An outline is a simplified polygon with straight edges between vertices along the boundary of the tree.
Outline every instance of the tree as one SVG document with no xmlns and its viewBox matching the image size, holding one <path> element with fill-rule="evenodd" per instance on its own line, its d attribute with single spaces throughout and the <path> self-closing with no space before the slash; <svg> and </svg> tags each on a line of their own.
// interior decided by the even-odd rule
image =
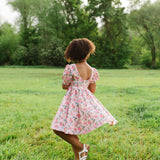
<svg viewBox="0 0 160 160">
<path fill-rule="evenodd" d="M 159 34 L 160 28 L 159 23 L 160 19 L 159 14 L 160 16 L 160 2 L 158 1 L 153 4 L 149 3 L 149 1 L 146 3 L 139 9 L 132 10 L 132 11 L 129 16 L 129 23 L 132 29 L 137 31 L 139 34 L 143 39 L 147 46 L 150 50 L 152 58 L 152 67 L 155 68 L 156 68 L 156 54 L 157 56 L 156 50 L 159 46 Z"/>
<path fill-rule="evenodd" d="M 110 1 L 102 0 L 89 0 L 88 2 L 89 4 L 87 8 L 88 13 L 90 14 L 90 18 L 95 20 L 98 17 L 100 17 L 102 22 L 100 43 L 102 44 L 99 47 L 100 57 L 104 57 L 102 58 L 104 59 L 101 58 L 101 65 L 104 67 L 122 67 L 127 61 L 129 57 L 128 36 L 126 21 L 127 16 L 124 12 L 124 8 L 121 7 L 121 4 L 119 0 L 108 0 Z"/>
<path fill-rule="evenodd" d="M 65 23 L 65 19 L 62 10 L 63 12 L 63 8 L 62 5 L 59 1 L 53 0 L 38 0 L 32 2 L 34 7 L 34 12 L 37 19 L 37 22 L 36 27 L 39 29 L 38 32 L 41 36 L 41 43 L 43 48 L 47 48 L 50 41 L 51 41 L 54 39 L 59 38 L 57 39 L 62 39 L 64 34 L 63 31 Z"/>
<path fill-rule="evenodd" d="M 66 1 L 61 1 L 64 8 L 63 7 L 63 12 L 65 17 L 65 21 L 64 34 L 65 37 L 64 37 L 67 43 L 67 44 L 73 39 L 77 38 L 81 38 L 85 37 L 90 39 L 94 41 L 94 40 L 98 33 L 98 30 L 96 21 L 92 19 L 90 19 L 89 14 L 85 13 L 87 12 L 82 7 L 82 1 L 78 0 L 64 0 Z"/>
<path fill-rule="evenodd" d="M 124 14 L 124 9 L 120 5 L 120 0 L 111 0 L 107 1 L 103 0 L 88 0 L 89 4 L 86 8 L 82 4 L 82 0 L 9 0 L 9 4 L 11 4 L 15 10 L 17 10 L 20 14 L 20 28 L 21 42 L 19 47 L 15 53 L 15 58 L 17 54 L 20 58 L 16 60 L 17 63 L 24 64 L 34 65 L 48 62 L 48 56 L 55 56 L 49 64 L 55 64 L 53 60 L 57 59 L 56 52 L 59 56 L 63 56 L 62 51 L 64 46 L 65 48 L 71 40 L 75 38 L 81 38 L 85 37 L 91 39 L 95 44 L 97 48 L 96 52 L 96 56 L 89 59 L 89 62 L 93 65 L 101 67 L 121 67 L 127 62 L 129 55 L 128 34 L 128 30 L 126 26 L 126 14 Z M 102 22 L 102 26 L 99 30 L 96 20 L 97 17 L 101 18 Z M 59 47 L 58 51 L 54 48 Z M 62 65 L 63 61 L 61 57 L 57 57 L 62 60 Z M 58 46 L 63 44 L 63 47 Z M 60 65 L 57 62 L 56 65 Z"/>
<path fill-rule="evenodd" d="M 15 28 L 13 28 L 10 24 L 6 23 L 4 23 L 4 24 L 0 26 L 0 64 L 10 63 L 10 58 L 11 56 L 18 46 L 19 41 L 19 37 L 18 34 L 15 33 Z"/>
<path fill-rule="evenodd" d="M 48 47 L 49 43 L 53 38 L 57 37 L 58 33 L 62 33 L 60 30 L 60 26 L 61 26 L 58 22 L 57 18 L 60 19 L 62 14 L 63 13 L 60 13 L 61 9 L 59 7 L 59 3 L 55 0 L 56 1 L 50 0 L 39 0 L 35 1 L 29 0 L 9 0 L 9 4 L 16 10 L 20 13 L 20 32 L 21 38 L 20 47 L 15 54 L 21 56 L 20 60 L 23 62 L 20 64 L 31 65 L 40 64 L 40 57 L 41 49 L 46 48 Z M 59 28 L 59 32 L 55 32 L 58 30 Z M 18 62 L 19 64 L 19 60 L 18 58 Z M 21 54 L 17 53 L 20 52 Z"/>
<path fill-rule="evenodd" d="M 32 1 L 30 0 L 9 0 L 9 2 L 8 2 L 14 9 L 20 13 L 20 28 L 22 37 L 22 41 L 21 42 L 23 46 L 28 47 L 28 42 L 30 38 L 29 35 L 30 37 L 30 29 L 33 24 L 33 23 L 35 19 L 34 15 L 33 14 L 33 8 Z"/>
</svg>

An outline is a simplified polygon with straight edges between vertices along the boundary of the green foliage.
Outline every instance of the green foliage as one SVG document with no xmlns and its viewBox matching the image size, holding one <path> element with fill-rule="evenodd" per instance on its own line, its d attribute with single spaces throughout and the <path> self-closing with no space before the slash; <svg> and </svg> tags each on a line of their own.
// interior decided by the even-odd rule
<svg viewBox="0 0 160 160">
<path fill-rule="evenodd" d="M 20 44 L 28 48 L 29 45 L 38 45 L 40 43 L 41 39 L 40 35 L 39 37 L 38 29 L 34 27 L 30 27 L 30 28 L 25 29 L 27 30 L 23 30 L 19 33 L 21 34 L 21 39 Z"/>
<path fill-rule="evenodd" d="M 42 62 L 40 63 L 44 64 L 56 66 L 64 66 L 66 63 L 64 56 L 64 50 L 65 48 L 63 43 L 61 43 L 63 42 L 57 39 L 53 40 L 52 40 L 46 49 L 42 49 L 41 52 L 41 60 Z"/>
<path fill-rule="evenodd" d="M 64 38 L 67 44 L 73 39 L 77 38 L 81 38 L 85 37 L 91 39 L 93 42 L 98 36 L 98 30 L 96 21 L 90 18 L 90 15 L 86 12 L 84 8 L 81 7 L 82 2 L 78 0 L 65 0 L 63 4 L 62 2 L 64 9 L 63 7 L 63 11 L 66 23 L 65 23 L 63 32 L 64 34 Z"/>
<path fill-rule="evenodd" d="M 20 65 L 24 65 L 24 63 L 27 51 L 27 48 L 23 46 L 18 46 L 16 50 L 14 52 L 11 57 L 11 64 Z"/>
<path fill-rule="evenodd" d="M 21 30 L 24 30 L 31 27 L 32 26 L 35 19 L 34 20 L 35 16 L 34 18 L 34 12 L 33 1 L 31 0 L 8 0 L 8 4 L 10 4 L 13 8 L 14 9 L 18 12 L 20 13 L 20 26 Z"/>
<path fill-rule="evenodd" d="M 1 60 L 1 64 L 7 63 L 11 57 L 12 60 L 11 64 L 18 64 L 33 65 L 37 64 L 58 65 L 65 65 L 65 61 L 63 59 L 63 53 L 67 44 L 73 39 L 86 37 L 93 41 L 96 46 L 96 55 L 89 58 L 89 63 L 96 67 L 109 68 L 122 68 L 126 63 L 137 64 L 145 64 L 149 66 L 148 60 L 150 60 L 149 55 L 147 59 L 146 53 L 142 55 L 142 48 L 150 49 L 152 60 L 152 68 L 156 67 L 156 63 L 160 63 L 158 57 L 160 54 L 160 36 L 159 31 L 160 29 L 159 24 L 160 4 L 158 1 L 152 4 L 150 3 L 145 3 L 139 0 L 130 1 L 131 5 L 131 13 L 126 14 L 121 4 L 120 0 L 88 0 L 88 5 L 84 7 L 82 0 L 40 0 L 8 0 L 10 5 L 20 14 L 19 23 L 19 33 L 20 37 L 19 48 L 14 54 L 3 54 Z M 99 29 L 97 19 L 100 19 L 101 23 L 101 27 Z M 136 8 L 139 3 L 139 9 Z M 62 41 L 64 44 L 60 45 Z M 20 56 L 19 58 L 14 55 Z"/>
<path fill-rule="evenodd" d="M 158 23 L 156 23 L 160 20 L 159 16 L 160 12 L 160 2 L 158 1 L 153 4 L 151 4 L 148 2 L 144 3 L 144 5 L 139 9 L 135 9 L 130 13 L 129 18 L 129 22 L 130 26 L 132 29 L 137 31 L 138 33 L 143 39 L 148 48 L 150 48 L 150 52 L 152 57 L 152 67 L 154 68 L 156 67 L 157 49 L 159 48 L 159 44 L 158 46 L 160 40 L 159 37 L 159 30 L 160 28 Z"/>
<path fill-rule="evenodd" d="M 65 19 L 63 13 L 63 9 L 62 5 L 59 1 L 51 0 L 46 0 L 44 1 L 40 0 L 36 0 L 38 1 L 33 1 L 33 5 L 35 9 L 34 12 L 38 22 L 36 26 L 38 29 L 38 33 L 41 37 L 41 41 L 40 44 L 43 49 L 45 49 L 52 40 L 52 39 L 56 38 L 61 39 L 65 37 L 64 34 Z"/>
<path fill-rule="evenodd" d="M 0 26 L 0 65 L 7 63 L 10 63 L 10 58 L 13 53 L 16 49 L 18 45 L 19 41 L 19 37 L 15 32 L 15 28 L 11 28 L 13 27 L 9 24 L 8 23 L 4 23 L 4 24 Z"/>
<path fill-rule="evenodd" d="M 141 63 L 141 64 L 146 66 L 147 67 L 151 68 L 152 66 L 152 58 L 150 54 L 150 51 L 145 49 L 144 47 L 142 50 L 142 53 L 140 57 Z"/>
<path fill-rule="evenodd" d="M 96 19 L 97 17 L 101 18 L 102 21 L 104 25 L 101 27 L 100 38 L 100 44 L 97 48 L 97 52 L 99 53 L 99 57 L 98 60 L 99 62 L 97 66 L 101 66 L 107 68 L 107 67 L 112 68 L 119 68 L 123 67 L 125 63 L 127 63 L 130 54 L 129 45 L 129 41 L 128 34 L 127 30 L 128 30 L 126 23 L 126 13 L 125 15 L 124 10 L 125 9 L 120 6 L 120 1 L 111 1 L 113 0 L 108 1 L 98 0 L 98 1 L 93 0 L 93 1 L 90 0 L 87 9 L 90 14 L 91 19 Z M 102 57 L 104 58 L 99 58 Z"/>
<path fill-rule="evenodd" d="M 40 64 L 40 51 L 37 46 L 36 46 L 32 44 L 31 44 L 29 45 L 27 46 L 29 47 L 19 46 L 18 46 L 17 50 L 14 52 L 11 58 L 11 60 L 12 64 L 21 65 L 35 65 Z"/>
<path fill-rule="evenodd" d="M 131 59 L 131 64 L 133 65 L 137 65 L 141 64 L 140 59 L 141 61 L 140 57 L 142 53 L 142 46 L 143 48 L 147 47 L 143 45 L 145 45 L 143 38 L 136 33 L 135 31 L 131 30 L 129 30 L 130 39 L 131 53 L 130 57 Z"/>
<path fill-rule="evenodd" d="M 58 1 L 45 0 L 44 2 L 40 0 L 38 1 L 31 1 L 13 0 L 15 1 L 10 1 L 10 3 L 20 14 L 20 18 L 21 31 L 20 29 L 21 40 L 19 48 L 16 51 L 12 57 L 12 63 L 16 64 L 31 65 L 39 64 L 58 65 L 64 65 L 65 61 L 64 60 L 64 55 L 63 57 L 61 53 L 65 51 L 63 46 L 57 46 L 62 44 L 57 42 L 59 41 L 53 42 L 52 43 L 52 39 L 56 39 L 59 35 L 61 37 L 63 36 L 62 29 L 64 25 L 64 19 L 62 15 L 62 7 Z M 37 21 L 35 25 L 33 20 Z M 63 47 L 63 51 L 62 50 Z"/>
<path fill-rule="evenodd" d="M 58 39 L 65 42 L 67 45 L 72 39 L 85 37 L 90 39 L 96 44 L 97 48 L 97 55 L 89 60 L 94 66 L 105 67 L 121 67 L 127 62 L 129 55 L 128 42 L 127 44 L 128 38 L 126 24 L 126 16 L 124 13 L 124 9 L 119 6 L 120 2 L 111 0 L 106 2 L 101 0 L 97 1 L 89 1 L 89 5 L 86 7 L 82 7 L 82 1 L 76 0 L 54 1 L 50 0 L 40 1 L 42 0 L 34 1 L 18 0 L 10 1 L 10 3 L 20 14 L 20 24 L 21 28 L 20 33 L 22 40 L 20 44 L 26 48 L 27 48 L 27 53 L 23 54 L 26 58 L 22 55 L 20 59 L 26 60 L 26 62 L 23 61 L 22 64 L 37 64 L 41 63 L 52 65 L 60 65 L 65 64 L 62 58 L 62 47 L 54 43 L 53 42 L 52 47 L 47 47 L 52 43 L 52 39 Z M 96 21 L 97 16 L 101 18 L 104 24 L 103 28 L 100 33 Z M 34 57 L 38 58 L 40 54 L 35 52 L 35 47 L 43 52 L 41 55 L 43 60 L 39 62 L 34 59 Z M 37 22 L 34 25 L 34 19 Z M 96 5 L 95 9 L 92 5 Z M 57 60 L 61 61 L 58 64 Z M 56 50 L 55 47 L 59 47 Z M 100 58 L 104 56 L 104 59 Z"/>
</svg>

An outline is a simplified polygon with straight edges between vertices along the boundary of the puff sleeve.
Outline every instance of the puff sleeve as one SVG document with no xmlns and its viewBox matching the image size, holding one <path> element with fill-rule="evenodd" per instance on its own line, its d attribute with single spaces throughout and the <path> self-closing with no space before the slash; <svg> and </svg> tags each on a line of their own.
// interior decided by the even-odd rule
<svg viewBox="0 0 160 160">
<path fill-rule="evenodd" d="M 71 83 L 72 79 L 72 75 L 70 67 L 70 65 L 66 65 L 65 69 L 64 70 L 62 78 L 64 86 L 65 85 L 69 85 Z"/>
<path fill-rule="evenodd" d="M 97 70 L 94 68 L 93 67 L 93 72 L 91 80 L 90 84 L 91 83 L 96 83 L 96 82 L 99 78 L 99 74 Z"/>
</svg>

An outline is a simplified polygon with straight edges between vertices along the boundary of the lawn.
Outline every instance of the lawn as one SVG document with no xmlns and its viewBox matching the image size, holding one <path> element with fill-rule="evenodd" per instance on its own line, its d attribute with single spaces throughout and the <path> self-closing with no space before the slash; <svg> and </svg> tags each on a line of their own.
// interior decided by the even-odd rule
<svg viewBox="0 0 160 160">
<path fill-rule="evenodd" d="M 63 68 L 13 67 L 0 67 L 0 159 L 5 160 L 12 159 L 23 160 L 73 160 L 74 156 L 70 145 L 56 136 L 50 128 L 53 118 L 56 113 L 58 108 L 65 93 L 61 88 Z M 107 124 L 85 135 L 80 135 L 80 140 L 84 143 L 90 144 L 89 160 L 142 160 L 151 159 L 156 160 L 160 159 L 160 76 L 160 70 L 136 70 L 132 69 L 116 70 L 99 69 L 100 79 L 97 83 L 97 89 L 95 95 L 112 114 L 118 121 L 117 125 L 112 127 Z"/>
</svg>

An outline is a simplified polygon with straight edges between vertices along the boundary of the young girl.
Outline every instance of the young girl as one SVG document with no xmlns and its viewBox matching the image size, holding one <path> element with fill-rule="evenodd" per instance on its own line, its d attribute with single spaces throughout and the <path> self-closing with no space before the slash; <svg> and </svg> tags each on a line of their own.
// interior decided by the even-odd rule
<svg viewBox="0 0 160 160">
<path fill-rule="evenodd" d="M 52 123 L 51 127 L 56 134 L 66 141 L 71 144 L 75 155 L 76 160 L 86 160 L 88 153 L 89 149 L 89 145 L 81 143 L 77 135 L 85 134 L 101 126 L 106 123 L 112 126 L 118 122 L 116 120 L 102 104 L 98 101 L 94 95 L 96 88 L 96 82 L 99 78 L 99 75 L 96 69 L 91 67 L 87 62 L 87 60 L 91 54 L 93 54 L 95 50 L 95 45 L 91 41 L 86 38 L 81 39 L 75 39 L 71 41 L 67 48 L 65 52 L 65 57 L 68 62 L 78 62 L 66 66 L 64 70 L 63 77 L 62 76 L 63 81 L 62 88 L 67 90 L 67 91 L 64 97 L 56 115 Z"/>
</svg>

